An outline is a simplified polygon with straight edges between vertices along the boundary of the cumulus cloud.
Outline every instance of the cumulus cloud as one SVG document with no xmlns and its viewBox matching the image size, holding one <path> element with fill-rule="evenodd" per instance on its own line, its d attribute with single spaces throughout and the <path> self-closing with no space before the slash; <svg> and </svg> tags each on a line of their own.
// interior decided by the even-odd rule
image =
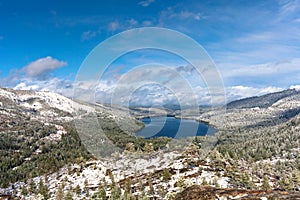
<svg viewBox="0 0 300 200">
<path fill-rule="evenodd" d="M 72 96 L 73 98 L 73 82 L 69 80 L 65 79 L 62 79 L 54 77 L 46 80 L 34 80 L 30 78 L 25 78 L 21 80 L 20 81 L 20 82 L 13 87 L 14 89 L 19 90 L 27 90 L 40 91 L 44 91 L 55 92 L 71 98 Z"/>
<path fill-rule="evenodd" d="M 23 69 L 28 77 L 34 77 L 36 78 L 41 77 L 46 75 L 50 72 L 54 70 L 62 67 L 67 65 L 67 63 L 63 61 L 60 61 L 51 57 L 52 56 L 48 56 L 44 58 L 41 58 L 33 62 L 32 62 L 23 68 Z"/>
<path fill-rule="evenodd" d="M 195 86 L 197 87 L 192 87 L 190 91 L 187 91 L 187 88 L 182 86 L 182 82 L 175 83 L 161 84 L 141 83 L 141 87 L 139 87 L 132 89 L 136 83 L 128 84 L 118 83 L 114 82 L 114 83 L 106 81 L 101 81 L 97 86 L 95 93 L 96 101 L 104 103 L 111 103 L 122 104 L 127 105 L 128 100 L 131 105 L 137 105 L 150 106 L 160 104 L 160 105 L 171 104 L 176 104 L 180 103 L 185 106 L 192 105 L 195 100 L 201 105 L 211 105 L 211 101 L 212 99 L 211 94 L 207 87 Z M 230 86 L 225 88 L 226 101 L 229 102 L 239 99 L 267 94 L 284 90 L 285 88 L 269 86 L 271 87 L 253 87 L 241 85 L 234 86 Z M 293 88 L 300 89 L 300 85 L 295 85 L 290 87 L 291 89 Z M 222 98 L 220 98 L 220 102 L 213 102 L 222 104 L 224 103 Z M 121 90 L 123 91 L 122 95 L 117 92 Z M 95 90 L 89 89 L 90 92 Z M 114 94 L 116 92 L 119 94 Z"/>
<path fill-rule="evenodd" d="M 95 101 L 105 103 L 124 103 L 129 102 L 133 105 L 142 105 L 147 106 L 171 104 L 175 104 L 179 103 L 185 105 L 192 105 L 195 100 L 201 105 L 210 105 L 212 100 L 211 93 L 205 85 L 201 83 L 201 75 L 191 66 L 185 65 L 169 67 L 165 66 L 152 66 L 135 69 L 123 74 L 117 74 L 120 76 L 113 76 L 114 73 L 99 82 L 95 83 L 87 82 L 83 83 L 75 83 L 69 80 L 57 78 L 58 77 L 48 76 L 44 79 L 38 77 L 44 77 L 52 71 L 68 64 L 48 56 L 37 60 L 31 63 L 20 70 L 14 70 L 6 79 L 6 83 L 2 81 L 1 86 L 6 86 L 21 90 L 26 90 L 49 91 L 56 92 L 72 98 L 74 94 L 74 89 L 78 90 L 81 99 L 91 102 Z M 258 87 L 241 84 L 233 84 L 235 85 L 225 87 L 227 102 L 238 99 L 280 91 L 287 88 L 275 87 Z M 275 72 L 273 66 L 262 73 L 274 73 L 279 70 L 297 71 L 298 60 L 293 60 L 277 63 Z M 250 68 L 251 72 L 262 71 L 263 65 L 252 69 Z M 300 85 L 293 84 L 290 88 L 300 89 Z M 91 99 L 85 99 L 85 95 Z M 235 75 L 242 75 L 240 73 Z"/>
<path fill-rule="evenodd" d="M 167 83 L 166 85 L 162 84 L 150 84 L 146 82 L 141 84 L 141 87 L 137 87 L 133 91 L 132 88 L 136 83 L 126 84 L 104 80 L 97 83 L 92 83 L 88 82 L 84 83 L 75 83 L 69 80 L 54 77 L 46 80 L 40 80 L 28 78 L 23 79 L 13 87 L 14 89 L 23 90 L 48 91 L 55 92 L 71 98 L 77 98 L 74 96 L 74 89 L 79 92 L 76 93 L 82 101 L 90 102 L 113 103 L 127 105 L 145 106 L 164 105 L 168 104 L 171 105 L 177 105 L 179 102 L 181 106 L 194 105 L 195 100 L 201 105 L 211 105 L 212 98 L 208 88 L 199 86 L 193 87 L 188 92 L 186 87 L 182 87 L 182 82 Z M 265 94 L 283 90 L 286 88 L 274 87 L 260 87 L 262 88 L 240 85 L 225 87 L 227 102 L 253 96 L 259 96 Z M 293 85 L 289 88 L 300 90 L 300 85 Z M 121 88 L 124 92 L 124 94 L 118 95 Z M 119 98 L 120 96 L 125 97 L 125 99 Z M 222 103 L 222 98 L 219 102 Z"/>
<path fill-rule="evenodd" d="M 292 85 L 291 84 L 290 89 L 300 90 L 300 85 Z"/>
<path fill-rule="evenodd" d="M 70 88 L 71 86 L 70 81 L 54 77 L 52 72 L 57 69 L 63 66 L 67 65 L 67 63 L 53 58 L 49 56 L 47 57 L 39 59 L 30 63 L 26 66 L 20 69 L 12 69 L 9 74 L 5 77 L 0 77 L 0 86 L 3 87 L 13 88 L 21 90 L 33 90 L 55 91 L 63 93 L 68 94 L 70 93 L 65 92 L 64 93 L 65 89 L 59 91 L 59 88 Z"/>
<path fill-rule="evenodd" d="M 258 88 L 240 85 L 236 86 L 226 87 L 226 94 L 227 102 L 248 97 L 264 95 L 264 94 L 276 92 L 284 90 L 284 88 L 276 87 L 268 87 Z"/>
</svg>

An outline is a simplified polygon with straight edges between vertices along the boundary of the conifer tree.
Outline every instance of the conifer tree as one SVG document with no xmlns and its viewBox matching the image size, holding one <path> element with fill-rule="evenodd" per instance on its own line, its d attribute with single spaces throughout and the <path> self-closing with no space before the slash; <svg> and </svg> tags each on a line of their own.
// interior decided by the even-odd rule
<svg viewBox="0 0 300 200">
<path fill-rule="evenodd" d="M 263 190 L 270 190 L 271 188 L 270 184 L 269 183 L 268 177 L 265 175 L 263 178 L 262 186 L 261 186 Z"/>
<path fill-rule="evenodd" d="M 55 195 L 55 199 L 58 200 L 63 200 L 63 197 L 64 195 L 62 186 L 60 185 L 57 190 Z"/>
</svg>

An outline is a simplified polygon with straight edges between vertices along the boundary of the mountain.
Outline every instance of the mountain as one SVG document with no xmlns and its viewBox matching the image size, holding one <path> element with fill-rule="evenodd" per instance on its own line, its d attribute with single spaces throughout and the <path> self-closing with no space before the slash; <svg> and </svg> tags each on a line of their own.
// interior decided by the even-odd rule
<svg viewBox="0 0 300 200">
<path fill-rule="evenodd" d="M 61 95 L 49 92 L 44 92 L 24 91 L 8 89 L 0 89 L 0 155 L 1 159 L 0 166 L 0 186 L 8 186 L 10 182 L 14 182 L 57 170 L 70 162 L 74 162 L 79 159 L 87 160 L 93 157 L 86 149 L 82 142 L 84 136 L 77 133 L 78 128 L 73 121 L 83 119 L 91 113 L 98 116 L 99 124 L 103 123 L 101 128 L 106 131 L 106 135 L 103 141 L 111 139 L 113 141 L 117 139 L 113 137 L 117 131 L 120 135 L 124 135 L 124 140 L 129 138 L 135 138 L 125 133 L 132 133 L 141 128 L 142 124 L 133 117 L 119 110 L 113 110 L 104 106 L 83 104 L 72 100 Z M 119 130 L 117 125 L 112 124 L 116 121 L 123 121 L 123 130 Z M 118 140 L 118 145 L 122 147 L 126 146 Z M 115 127 L 113 131 L 109 132 L 105 130 Z"/>
<path fill-rule="evenodd" d="M 246 127 L 257 127 L 272 126 L 280 124 L 288 121 L 300 113 L 300 91 L 294 90 L 285 90 L 285 91 L 273 93 L 268 94 L 257 97 L 253 97 L 234 101 L 228 104 L 227 108 L 219 110 L 210 110 L 204 113 L 199 116 L 194 116 L 195 119 L 208 122 L 212 125 L 220 129 L 231 129 Z"/>
<path fill-rule="evenodd" d="M 295 96 L 300 94 L 300 91 L 298 91 L 294 89 L 289 89 L 283 91 L 267 94 L 260 96 L 256 96 L 233 101 L 227 104 L 227 109 L 233 109 L 252 108 L 256 108 L 254 107 L 263 108 L 267 108 L 274 104 L 276 102 L 283 98 Z"/>
<path fill-rule="evenodd" d="M 227 110 L 219 110 L 207 108 L 201 110 L 201 116 L 194 115 L 193 110 L 187 109 L 182 112 L 191 119 L 204 120 L 217 128 L 216 135 L 181 139 L 158 138 L 148 139 L 134 137 L 134 132 L 144 126 L 137 118 L 149 115 L 149 109 L 145 108 L 128 109 L 121 106 L 110 106 L 97 103 L 92 105 L 72 100 L 55 93 L 47 92 L 21 91 L 9 89 L 0 89 L 0 199 L 6 195 L 18 199 L 191 199 L 195 198 L 210 199 L 247 199 L 286 198 L 295 199 L 299 197 L 300 175 L 300 115 L 298 111 L 300 107 L 300 95 L 298 91 L 290 90 L 252 98 L 253 102 L 248 99 L 232 102 Z M 157 115 L 165 111 L 152 107 L 150 114 Z M 92 124 L 95 119 L 98 125 Z"/>
</svg>

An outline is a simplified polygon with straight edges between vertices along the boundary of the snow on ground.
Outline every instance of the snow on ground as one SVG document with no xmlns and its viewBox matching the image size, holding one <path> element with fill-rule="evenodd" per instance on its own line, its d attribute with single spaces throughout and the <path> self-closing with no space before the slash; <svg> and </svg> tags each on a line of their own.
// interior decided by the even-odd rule
<svg viewBox="0 0 300 200">
<path fill-rule="evenodd" d="M 185 164 L 185 158 L 180 158 L 180 153 L 176 152 L 162 152 L 154 154 L 146 154 L 140 155 L 124 153 L 119 157 L 100 160 L 94 160 L 83 163 L 64 167 L 52 174 L 48 175 L 48 187 L 53 198 L 59 185 L 65 185 L 64 191 L 67 192 L 72 186 L 73 190 L 77 185 L 81 188 L 82 192 L 87 185 L 90 195 L 96 192 L 99 186 L 103 184 L 103 179 L 109 185 L 112 181 L 107 173 L 107 169 L 111 171 L 116 183 L 130 177 L 139 177 L 142 181 L 146 181 L 148 175 L 152 173 L 155 174 L 155 173 L 164 169 L 175 170 L 176 173 L 171 175 L 171 177 L 169 181 L 163 180 L 162 176 L 157 177 L 152 180 L 153 186 L 156 192 L 164 187 L 167 197 L 182 190 L 181 186 L 177 185 L 181 180 L 187 187 L 195 184 L 200 185 L 202 184 L 204 180 L 210 185 L 214 185 L 218 184 L 221 188 L 225 188 L 229 187 L 229 178 L 225 177 L 218 177 L 215 172 L 206 169 L 202 166 L 196 166 L 192 168 L 187 168 Z M 13 186 L 19 190 L 18 196 L 20 193 L 23 182 L 19 182 Z M 44 181 L 44 176 L 33 178 L 33 180 L 37 186 L 42 178 Z M 83 192 L 77 196 L 72 196 L 78 199 L 83 199 L 87 195 Z M 150 187 L 145 185 L 145 191 L 149 191 Z M 23 199 L 29 199 L 33 196 L 28 196 Z M 111 190 L 107 189 L 107 194 L 109 194 Z M 140 193 L 140 191 L 136 191 L 136 195 Z"/>
<path fill-rule="evenodd" d="M 0 96 L 2 96 L 10 99 L 14 101 L 27 108 L 29 108 L 39 110 L 45 108 L 45 104 L 42 104 L 45 102 L 47 106 L 51 108 L 55 108 L 68 113 L 73 113 L 77 111 L 81 110 L 89 112 L 93 112 L 94 108 L 93 107 L 78 103 L 68 98 L 63 96 L 56 93 L 42 91 L 38 92 L 30 91 L 14 91 L 12 92 L 8 90 L 0 88 Z"/>
</svg>

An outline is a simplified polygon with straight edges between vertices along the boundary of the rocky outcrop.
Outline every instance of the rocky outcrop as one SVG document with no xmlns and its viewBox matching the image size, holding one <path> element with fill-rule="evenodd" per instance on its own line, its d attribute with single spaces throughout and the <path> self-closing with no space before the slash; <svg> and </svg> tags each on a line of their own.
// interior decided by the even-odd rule
<svg viewBox="0 0 300 200">
<path fill-rule="evenodd" d="M 296 200 L 300 199 L 300 192 L 295 192 L 279 191 L 273 190 L 269 191 L 257 190 L 232 189 L 220 189 L 209 186 L 199 186 L 195 185 L 186 189 L 182 192 L 177 194 L 175 198 L 175 200 L 212 200 L 219 199 L 226 200 L 235 199 L 244 200 L 248 199 L 253 200 L 259 200 L 266 199 L 264 200 L 270 199 L 274 200 L 291 199 Z"/>
</svg>

